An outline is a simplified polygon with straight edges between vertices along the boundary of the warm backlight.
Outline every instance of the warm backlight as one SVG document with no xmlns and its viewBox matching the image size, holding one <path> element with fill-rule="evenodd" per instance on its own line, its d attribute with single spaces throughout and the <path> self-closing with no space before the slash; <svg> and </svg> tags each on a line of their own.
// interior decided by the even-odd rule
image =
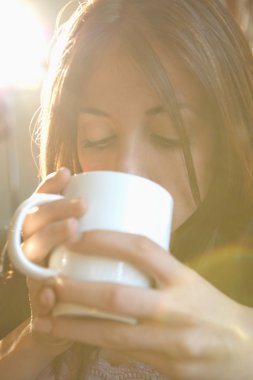
<svg viewBox="0 0 253 380">
<path fill-rule="evenodd" d="M 17 88 L 35 88 L 39 86 L 43 75 L 43 60 L 45 56 L 47 44 L 42 25 L 32 6 L 24 0 L 0 0 L 0 87 Z"/>
</svg>

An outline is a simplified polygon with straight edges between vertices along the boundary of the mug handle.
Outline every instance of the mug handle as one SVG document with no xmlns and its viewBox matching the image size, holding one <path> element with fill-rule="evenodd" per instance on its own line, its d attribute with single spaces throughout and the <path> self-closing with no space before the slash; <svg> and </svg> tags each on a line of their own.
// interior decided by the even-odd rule
<svg viewBox="0 0 253 380">
<path fill-rule="evenodd" d="M 8 231 L 8 253 L 11 261 L 16 268 L 25 275 L 29 276 L 36 279 L 41 279 L 46 278 L 57 275 L 58 273 L 52 269 L 43 267 L 33 263 L 26 257 L 21 247 L 21 241 L 22 227 L 23 223 L 28 211 L 33 207 L 45 203 L 56 200 L 62 199 L 63 196 L 55 194 L 48 194 L 38 193 L 33 195 L 22 203 L 17 209 L 14 215 Z"/>
</svg>

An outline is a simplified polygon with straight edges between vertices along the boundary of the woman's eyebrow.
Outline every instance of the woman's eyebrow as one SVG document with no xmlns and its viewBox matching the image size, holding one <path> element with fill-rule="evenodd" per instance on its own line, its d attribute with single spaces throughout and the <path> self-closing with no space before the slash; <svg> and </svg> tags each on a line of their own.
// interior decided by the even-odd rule
<svg viewBox="0 0 253 380">
<path fill-rule="evenodd" d="M 109 117 L 110 115 L 110 114 L 100 109 L 93 107 L 83 107 L 80 109 L 80 113 L 86 113 L 91 114 L 96 116 L 100 116 Z M 158 106 L 148 109 L 145 113 L 149 116 L 153 116 L 160 113 L 166 112 L 166 109 L 162 106 Z"/>
<path fill-rule="evenodd" d="M 162 113 L 166 113 L 168 114 L 170 113 L 168 109 L 166 107 L 160 106 L 155 106 L 157 107 L 153 107 L 146 111 L 146 114 L 149 116 L 155 116 Z M 187 109 L 193 112 L 198 115 L 198 113 L 197 109 L 193 106 L 189 104 L 185 103 L 181 102 L 183 103 L 177 103 L 178 109 L 180 110 Z"/>
<path fill-rule="evenodd" d="M 92 107 L 83 107 L 80 109 L 80 113 L 85 113 L 97 116 L 108 117 L 111 115 L 106 112 L 102 110 Z"/>
<path fill-rule="evenodd" d="M 97 116 L 106 117 L 110 117 L 110 114 L 100 109 L 93 107 L 83 107 L 80 109 L 80 113 L 85 113 Z M 161 106 L 156 106 L 149 109 L 145 112 L 147 116 L 155 116 L 162 113 L 168 113 L 168 111 L 165 107 Z M 185 108 L 187 108 L 193 111 L 195 111 L 194 108 L 187 104 L 183 103 L 179 104 L 178 105 L 180 109 Z"/>
</svg>

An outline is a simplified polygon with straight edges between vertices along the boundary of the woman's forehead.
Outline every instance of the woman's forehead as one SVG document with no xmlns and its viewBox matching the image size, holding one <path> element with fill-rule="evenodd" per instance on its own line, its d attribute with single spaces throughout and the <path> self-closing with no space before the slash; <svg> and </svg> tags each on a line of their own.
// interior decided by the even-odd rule
<svg viewBox="0 0 253 380">
<path fill-rule="evenodd" d="M 83 99 L 96 98 L 100 95 L 106 94 L 109 91 L 121 92 L 126 89 L 128 93 L 135 93 L 137 89 L 142 89 L 147 92 L 152 93 L 155 97 L 154 83 L 159 75 L 159 68 L 165 70 L 168 80 L 172 86 L 177 100 L 179 102 L 189 101 L 195 107 L 199 107 L 203 102 L 203 91 L 199 83 L 177 54 L 170 52 L 169 54 L 160 49 L 156 54 L 160 65 L 152 70 L 155 74 L 152 78 L 144 71 L 143 64 L 139 63 L 137 58 L 128 50 L 118 44 L 115 44 L 101 54 L 89 75 L 85 75 L 83 90 Z"/>
</svg>

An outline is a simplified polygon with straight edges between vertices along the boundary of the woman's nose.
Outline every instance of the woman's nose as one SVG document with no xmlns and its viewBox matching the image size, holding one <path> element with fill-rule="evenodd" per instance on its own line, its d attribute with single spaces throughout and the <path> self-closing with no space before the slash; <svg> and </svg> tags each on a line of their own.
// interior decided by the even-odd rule
<svg viewBox="0 0 253 380">
<path fill-rule="evenodd" d="M 141 176 L 148 178 L 150 177 L 149 168 L 149 161 L 147 153 L 147 150 L 142 142 L 138 143 L 138 141 L 130 142 L 126 142 L 120 146 L 117 152 L 115 159 L 115 168 L 117 171 L 124 172 Z"/>
</svg>

